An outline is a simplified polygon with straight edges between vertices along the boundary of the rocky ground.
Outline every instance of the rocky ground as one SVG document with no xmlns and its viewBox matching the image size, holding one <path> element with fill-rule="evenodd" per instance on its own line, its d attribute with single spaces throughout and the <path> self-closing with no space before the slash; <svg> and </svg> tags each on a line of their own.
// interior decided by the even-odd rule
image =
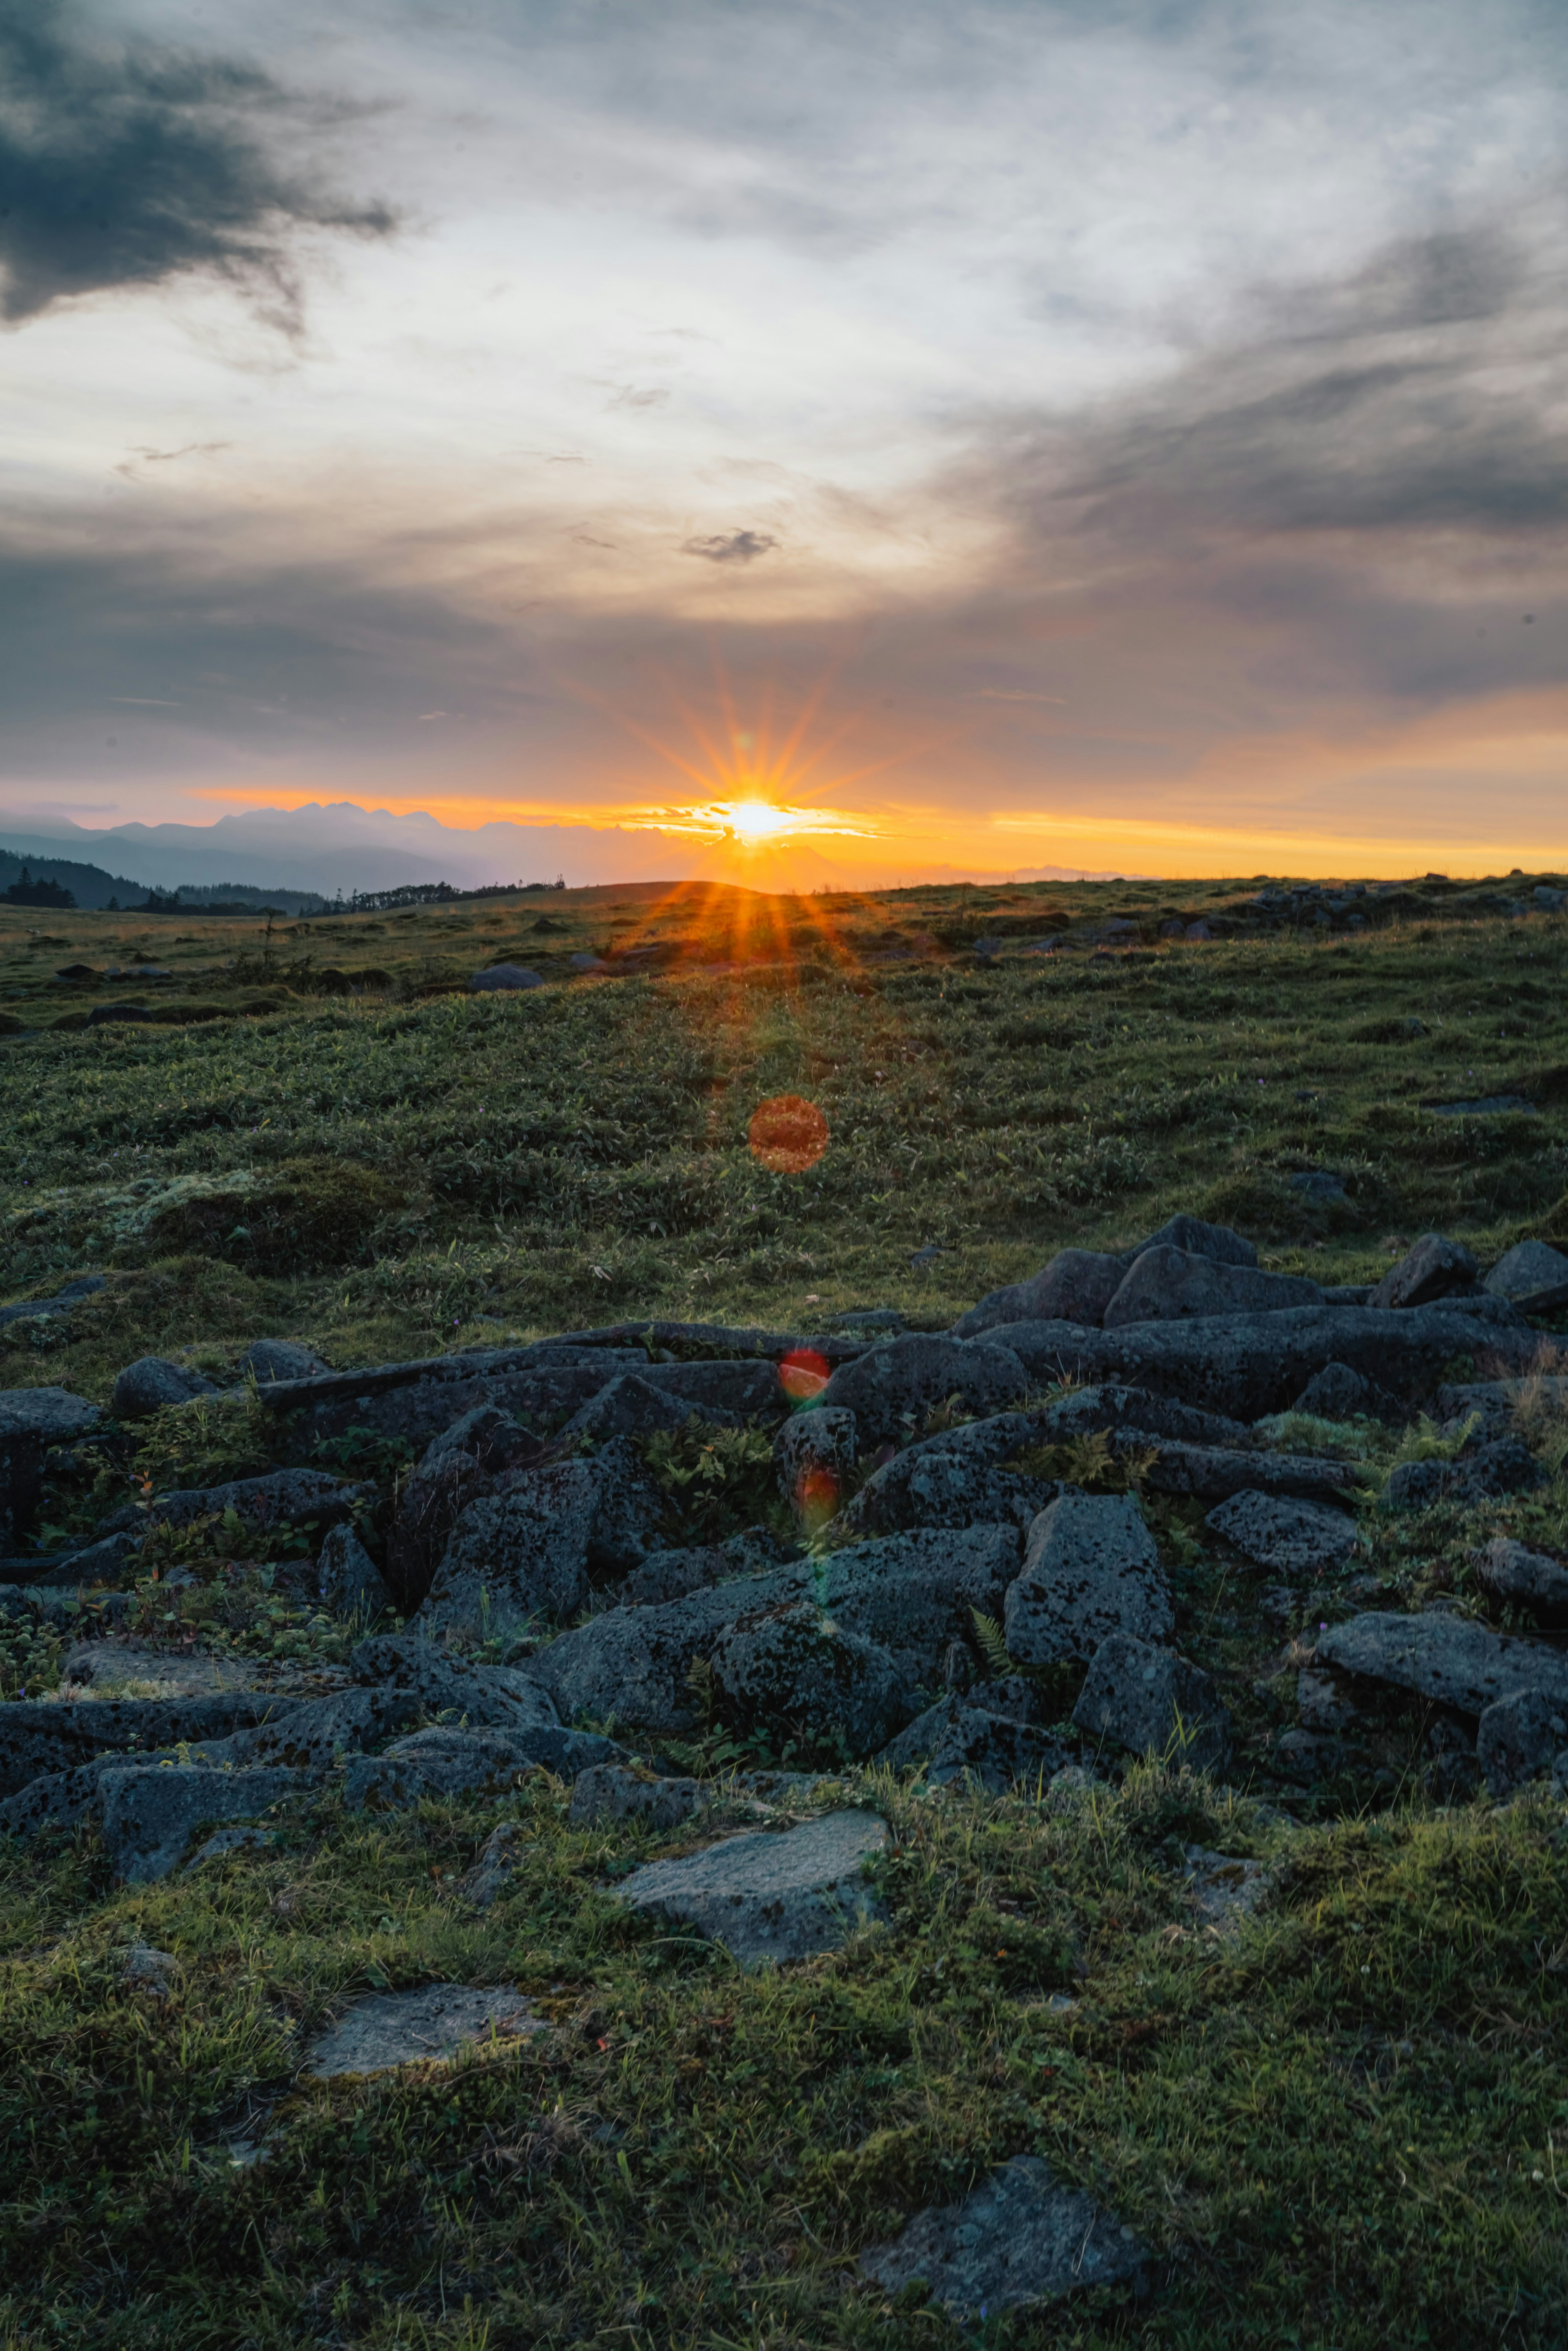
<svg viewBox="0 0 1568 2351">
<path fill-rule="evenodd" d="M 800 1332 L 657 1320 L 343 1371 L 294 1342 L 257 1341 L 218 1375 L 153 1356 L 123 1366 L 106 1406 L 47 1385 L 0 1393 L 0 1631 L 11 1698 L 0 1711 L 0 1827 L 14 1843 L 12 1952 L 32 1954 L 25 2011 L 49 2148 L 5 2209 L 15 2342 L 44 2342 L 52 2307 L 81 2340 L 877 2342 L 915 2325 L 937 2341 L 1549 2342 L 1563 2288 L 1550 2055 L 1568 1943 L 1559 1856 L 1568 1818 L 1568 1389 L 1551 1330 L 1568 1304 L 1568 1257 L 1531 1239 L 1484 1270 L 1463 1245 L 1429 1233 L 1372 1286 L 1268 1272 L 1239 1232 L 1183 1214 L 1122 1251 L 1068 1249 L 934 1332 L 891 1313 Z M 158 2279 L 227 2195 L 225 2242 L 251 2196 L 243 2326 L 223 2335 L 210 2278 L 159 2335 Z M 90 2188 L 54 2143 L 124 2126 L 126 2032 L 167 2184 L 132 2189 L 121 2145 Z M 259 1902 L 273 1923 L 307 1911 L 336 1958 L 286 1999 L 246 1938 Z M 319 2230 L 277 2186 L 318 2169 L 346 2100 L 357 2219 Z M 1433 2171 L 1403 2074 L 1490 2117 Z M 150 2235 L 117 2255 L 139 2316 L 113 2334 L 89 2224 L 115 2240 L 133 2205 Z M 189 2033 L 238 2035 L 175 2091 L 168 2038 L 190 1996 Z M 329 1920 L 370 1873 L 391 1886 L 375 1935 Z M 436 2153 L 429 2119 L 451 2097 L 464 2154 Z M 37 1960 L 54 1947 L 84 1985 L 79 2009 Z M 1434 2280 L 1458 2247 L 1472 2277 L 1447 2304 Z M 1333 2220 L 1302 2223 L 1314 2164 Z"/>
</svg>

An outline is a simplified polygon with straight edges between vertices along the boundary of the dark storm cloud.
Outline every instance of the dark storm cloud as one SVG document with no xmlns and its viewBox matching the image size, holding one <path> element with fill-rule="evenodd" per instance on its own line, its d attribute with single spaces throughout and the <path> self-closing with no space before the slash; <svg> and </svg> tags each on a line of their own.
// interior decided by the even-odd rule
<svg viewBox="0 0 1568 2351">
<path fill-rule="evenodd" d="M 246 63 L 173 48 L 141 37 L 113 47 L 75 36 L 69 10 L 52 0 L 0 0 L 0 316 L 17 323 L 63 300 L 204 271 L 237 282 L 275 323 L 291 330 L 298 324 L 300 297 L 289 247 L 297 233 L 313 229 L 384 237 L 396 224 L 389 207 L 349 202 L 310 172 L 289 168 L 276 150 L 281 139 L 329 128 L 350 111 L 345 106 L 298 97 Z"/>
<path fill-rule="evenodd" d="M 718 564 L 747 564 L 775 549 L 780 542 L 772 535 L 746 528 L 727 533 L 690 538 L 684 542 L 682 551 Z"/>
<path fill-rule="evenodd" d="M 1479 538 L 1499 533 L 1546 539 L 1568 517 L 1568 420 L 1557 393 L 1568 361 L 1568 286 L 1558 245 L 1537 218 L 1528 240 L 1487 228 L 1406 242 L 1344 283 L 1260 298 L 1245 331 L 1198 357 L 1153 391 L 1040 431 L 1022 426 L 1006 455 L 1007 468 L 1038 529 L 1143 543 L 1151 554 L 1194 532 L 1242 535 L 1346 532 L 1384 538 L 1437 528 Z"/>
</svg>

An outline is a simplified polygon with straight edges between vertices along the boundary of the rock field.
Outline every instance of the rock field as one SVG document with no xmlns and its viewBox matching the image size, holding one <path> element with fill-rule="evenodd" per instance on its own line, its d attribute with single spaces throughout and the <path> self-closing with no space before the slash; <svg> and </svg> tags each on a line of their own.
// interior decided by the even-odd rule
<svg viewBox="0 0 1568 2351">
<path fill-rule="evenodd" d="M 1368 1515 L 1532 1491 L 1548 1474 L 1511 1416 L 1543 1351 L 1529 1318 L 1568 1299 L 1568 1259 L 1531 1243 L 1484 1276 L 1467 1249 L 1429 1234 L 1370 1292 L 1268 1275 L 1240 1235 L 1181 1216 L 1120 1259 L 1065 1249 L 1035 1277 L 980 1301 L 946 1333 L 799 1334 L 674 1323 L 618 1325 L 505 1350 L 339 1372 L 291 1343 L 258 1342 L 239 1366 L 276 1436 L 277 1466 L 261 1475 L 118 1501 L 68 1550 L 26 1550 L 43 1483 L 77 1446 L 112 1448 L 153 1412 L 196 1410 L 222 1390 L 153 1358 L 120 1373 L 108 1414 L 49 1386 L 0 1394 L 0 1614 L 46 1624 L 84 1608 L 94 1621 L 58 1691 L 0 1706 L 0 1833 L 93 1821 L 121 1879 L 143 1884 L 261 1836 L 279 1803 L 334 1785 L 350 1810 L 385 1813 L 431 1796 L 499 1800 L 541 1770 L 571 1787 L 573 1821 L 645 1819 L 680 1848 L 625 1878 L 618 1897 L 686 1933 L 722 1940 L 745 1970 L 831 1949 L 879 1909 L 863 1865 L 887 1841 L 883 1822 L 860 1805 L 714 1836 L 708 1784 L 669 1763 L 661 1742 L 725 1729 L 821 1769 L 863 1765 L 1052 1800 L 1114 1777 L 1128 1759 L 1175 1754 L 1223 1777 L 1235 1753 L 1234 1692 L 1183 1650 L 1172 1554 L 1155 1503 L 1188 1503 L 1239 1583 L 1325 1593 L 1322 1630 L 1285 1645 L 1297 1697 L 1266 1763 L 1277 1784 L 1307 1785 L 1358 1754 L 1393 1708 L 1429 1708 L 1443 1784 L 1505 1798 L 1532 1779 L 1568 1781 L 1568 1564 L 1503 1535 L 1477 1554 L 1477 1583 L 1497 1622 L 1442 1602 L 1413 1612 L 1355 1575 Z M 344 1665 L 291 1679 L 187 1654 L 152 1696 L 99 1696 L 137 1678 L 138 1651 L 115 1627 L 149 1540 L 208 1520 L 251 1529 L 308 1526 L 318 1602 L 360 1632 Z M 958 2205 L 926 2211 L 862 2266 L 889 2287 L 918 2273 L 956 2314 L 1051 2297 L 1084 2280 L 1134 2276 L 1145 2251 L 1113 2216 L 1019 2158 Z M 673 1541 L 670 1498 L 650 1470 L 653 1437 L 760 1428 L 771 1434 L 782 1511 L 772 1527 Z M 399 2046 L 452 2049 L 471 2033 L 533 2031 L 528 2017 L 449 1988 L 343 2021 L 311 2060 L 324 2073 L 396 2063 Z M 1431 1442 L 1368 1491 L 1354 1460 L 1301 1446 L 1314 1426 L 1395 1432 L 1426 1416 Z M 334 1476 L 317 1449 L 350 1427 L 401 1440 L 416 1457 L 401 1476 Z M 1267 1895 L 1254 1866 L 1196 1849 L 1190 1858 L 1218 1917 Z M 473 1870 L 470 1899 L 489 1901 L 513 1862 L 504 1821 Z"/>
</svg>

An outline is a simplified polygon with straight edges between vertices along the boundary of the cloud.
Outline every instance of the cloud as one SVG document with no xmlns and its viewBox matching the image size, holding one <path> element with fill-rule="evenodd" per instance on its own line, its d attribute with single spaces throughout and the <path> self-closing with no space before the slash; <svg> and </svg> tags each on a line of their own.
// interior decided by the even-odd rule
<svg viewBox="0 0 1568 2351">
<path fill-rule="evenodd" d="M 306 135 L 317 146 L 353 109 L 288 91 L 256 66 L 137 37 L 117 46 L 73 37 L 62 0 L 0 0 L 0 316 L 15 324 L 36 318 L 60 302 L 129 287 L 149 287 L 189 273 L 215 275 L 242 288 L 267 320 L 291 334 L 299 329 L 302 293 L 290 246 L 301 232 L 321 230 L 374 238 L 391 235 L 396 216 L 384 204 L 357 204 L 333 192 L 311 167 L 290 168 L 277 151 L 284 135 Z"/>
<path fill-rule="evenodd" d="M 737 563 L 746 565 L 775 549 L 780 542 L 772 535 L 749 529 L 738 529 L 729 533 L 692 538 L 684 542 L 682 551 L 718 564 Z"/>
</svg>

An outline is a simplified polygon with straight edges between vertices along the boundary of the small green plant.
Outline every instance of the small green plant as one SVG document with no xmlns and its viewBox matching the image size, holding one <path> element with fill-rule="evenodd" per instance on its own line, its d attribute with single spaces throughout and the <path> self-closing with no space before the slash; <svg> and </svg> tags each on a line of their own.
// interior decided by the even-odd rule
<svg viewBox="0 0 1568 2351">
<path fill-rule="evenodd" d="M 790 1521 L 775 1482 L 771 1438 L 767 1432 L 751 1426 L 717 1427 L 693 1414 L 681 1432 L 657 1431 L 643 1440 L 643 1454 L 653 1480 L 668 1498 L 667 1531 L 685 1542 L 712 1542 L 760 1522 L 783 1532 Z"/>
</svg>

